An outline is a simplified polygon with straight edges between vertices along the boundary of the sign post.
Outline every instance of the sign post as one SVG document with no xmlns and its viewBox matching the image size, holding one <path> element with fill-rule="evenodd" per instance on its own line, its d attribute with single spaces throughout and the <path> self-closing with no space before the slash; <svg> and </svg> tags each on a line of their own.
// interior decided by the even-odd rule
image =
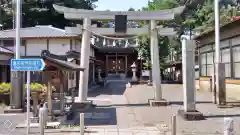
<svg viewBox="0 0 240 135">
<path fill-rule="evenodd" d="M 27 93 L 27 134 L 29 134 L 30 130 L 30 122 L 29 118 L 30 114 L 30 82 L 31 84 L 30 77 L 30 72 L 33 71 L 42 71 L 44 69 L 45 65 L 45 63 L 43 59 L 39 59 L 35 58 L 37 59 L 12 59 L 11 62 L 11 71 L 24 71 L 22 72 L 26 71 L 27 73 L 27 82 L 26 86 L 27 90 L 26 89 Z"/>
</svg>

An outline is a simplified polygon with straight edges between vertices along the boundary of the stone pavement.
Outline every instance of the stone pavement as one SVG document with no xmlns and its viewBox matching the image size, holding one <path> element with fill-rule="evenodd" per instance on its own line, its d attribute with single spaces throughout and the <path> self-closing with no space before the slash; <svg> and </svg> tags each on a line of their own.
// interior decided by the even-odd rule
<svg viewBox="0 0 240 135">
<path fill-rule="evenodd" d="M 182 108 L 182 104 L 183 94 L 182 85 L 172 84 L 173 85 L 166 84 L 162 84 L 163 94 L 163 98 L 173 103 L 173 105 L 165 107 L 158 107 L 138 106 L 143 105 L 147 103 L 147 99 L 152 98 L 153 96 L 153 89 L 150 87 L 139 85 L 128 89 L 125 94 L 128 100 L 135 115 L 137 121 L 141 122 L 144 124 L 157 126 L 162 124 L 168 126 L 166 127 L 171 127 L 171 116 L 176 114 L 178 109 Z M 219 134 L 223 135 L 223 119 L 225 114 L 233 118 L 234 120 L 235 127 L 234 127 L 236 134 L 240 135 L 240 112 L 239 108 L 235 108 L 219 109 L 215 105 L 211 103 L 212 97 L 211 93 L 207 92 L 196 92 L 197 106 L 196 104 L 197 109 L 201 112 L 206 116 L 206 120 L 200 121 L 185 121 L 179 117 L 177 119 L 177 130 L 179 134 L 188 135 L 188 134 L 203 135 L 208 135 Z"/>
<path fill-rule="evenodd" d="M 102 106 L 103 110 L 106 110 L 100 113 L 105 113 L 109 115 L 108 121 L 104 123 L 96 124 L 102 119 L 95 119 L 96 123 L 91 123 L 87 125 L 87 130 L 89 135 L 135 135 L 156 135 L 154 134 L 162 135 L 166 135 L 170 134 L 171 120 L 171 116 L 177 113 L 178 109 L 182 107 L 182 100 L 183 94 L 182 85 L 172 84 L 171 85 L 167 84 L 162 84 L 163 93 L 163 97 L 167 100 L 172 102 L 173 104 L 169 106 L 165 107 L 148 107 L 148 99 L 153 98 L 154 93 L 151 86 L 141 85 L 137 85 L 130 88 L 125 87 L 126 81 L 121 80 L 119 81 L 114 80 L 116 81 L 109 82 L 107 88 L 103 88 L 89 93 L 89 98 L 95 100 L 95 103 Z M 205 92 L 197 92 L 196 96 L 197 100 L 197 109 L 201 112 L 206 116 L 206 120 L 200 121 L 185 121 L 181 118 L 177 116 L 177 129 L 178 135 L 223 135 L 223 114 L 228 115 L 233 117 L 235 126 L 236 135 L 240 135 L 240 112 L 239 108 L 235 108 L 219 109 L 215 105 L 211 103 L 212 98 L 211 93 Z M 58 129 L 54 134 L 51 129 L 51 133 L 46 130 L 46 135 L 63 135 L 67 134 L 72 135 L 79 134 L 79 132 L 70 132 L 61 133 Z M 18 129 L 15 133 L 21 135 L 24 133 L 23 129 Z M 76 131 L 80 129 L 76 127 Z M 71 131 L 75 131 L 72 128 Z M 111 109 L 109 112 L 109 107 Z"/>
</svg>

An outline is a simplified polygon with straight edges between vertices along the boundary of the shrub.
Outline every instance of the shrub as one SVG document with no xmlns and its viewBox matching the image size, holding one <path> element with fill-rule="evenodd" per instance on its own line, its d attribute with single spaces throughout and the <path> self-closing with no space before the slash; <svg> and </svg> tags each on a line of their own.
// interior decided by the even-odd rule
<svg viewBox="0 0 240 135">
<path fill-rule="evenodd" d="M 2 82 L 4 83 L 0 83 L 0 93 L 5 93 L 3 94 L 8 93 L 9 93 L 11 89 L 11 84 L 10 83 Z"/>
<path fill-rule="evenodd" d="M 41 92 L 46 93 L 47 91 L 47 86 L 44 84 L 36 83 L 32 83 L 31 82 L 30 87 L 31 92 Z M 52 86 L 52 91 L 55 91 L 56 90 L 54 86 Z M 26 83 L 24 87 L 26 91 L 27 86 L 26 88 Z"/>
<path fill-rule="evenodd" d="M 42 92 L 46 89 L 46 85 L 43 85 L 39 83 L 32 83 L 31 82 L 30 87 L 31 92 Z M 25 83 L 24 89 L 25 87 L 25 91 L 27 89 L 27 85 Z"/>
</svg>

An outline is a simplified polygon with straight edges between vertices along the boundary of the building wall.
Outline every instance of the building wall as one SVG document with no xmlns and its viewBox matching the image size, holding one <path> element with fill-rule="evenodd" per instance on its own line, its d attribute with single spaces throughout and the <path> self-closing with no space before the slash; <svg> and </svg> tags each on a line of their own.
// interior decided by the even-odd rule
<svg viewBox="0 0 240 135">
<path fill-rule="evenodd" d="M 72 45 L 72 50 L 79 52 L 81 52 L 81 41 L 78 39 L 76 39 L 71 42 L 73 42 Z M 90 49 L 90 56 L 95 57 L 95 50 L 92 46 Z"/>
<path fill-rule="evenodd" d="M 221 50 L 220 55 L 221 56 L 220 58 L 221 62 L 225 64 L 225 75 L 227 78 L 231 78 L 235 79 L 240 78 L 240 70 L 238 70 L 240 67 L 240 36 L 236 37 L 234 37 L 234 38 L 221 41 L 220 46 Z M 213 72 L 213 62 L 215 61 L 214 56 L 215 55 L 214 48 L 213 44 L 208 44 L 210 45 L 206 45 L 200 48 L 200 59 L 199 57 L 200 63 L 200 76 L 212 76 Z"/>
<path fill-rule="evenodd" d="M 240 90 L 239 92 L 240 86 L 240 82 L 234 80 L 228 79 L 226 79 L 226 95 L 228 103 L 230 101 L 240 101 Z M 212 92 L 210 77 L 201 77 L 200 80 L 201 81 L 197 80 L 196 81 L 196 89 L 198 89 L 200 91 Z"/>
<path fill-rule="evenodd" d="M 220 43 L 221 52 L 220 53 L 220 62 L 225 64 L 226 89 L 227 99 L 229 101 L 236 100 L 240 100 L 240 90 L 239 92 L 240 86 L 240 80 L 239 82 L 240 76 L 240 36 L 236 36 L 229 39 L 222 40 Z M 200 48 L 200 55 L 199 59 L 200 63 L 199 69 L 200 67 L 200 81 L 196 79 L 197 88 L 202 91 L 211 91 L 211 85 L 210 78 L 213 74 L 214 72 L 213 67 L 214 69 L 213 64 L 215 60 L 214 57 L 215 53 L 214 48 L 214 44 L 206 44 Z"/>
<path fill-rule="evenodd" d="M 70 39 L 49 39 L 49 46 L 48 48 L 51 53 L 57 55 L 66 55 L 67 52 L 70 51 Z"/>
<path fill-rule="evenodd" d="M 26 47 L 22 45 L 20 47 L 20 56 L 25 56 L 25 49 Z M 6 46 L 6 48 L 7 48 L 14 51 L 15 53 L 15 47 L 13 46 Z"/>
<path fill-rule="evenodd" d="M 75 39 L 59 38 L 48 38 L 50 39 L 44 38 L 39 38 L 37 39 L 24 39 L 23 42 L 20 47 L 20 52 L 21 56 L 40 56 L 42 50 L 48 50 L 52 53 L 58 55 L 65 55 L 67 51 L 73 50 L 79 52 L 81 52 L 81 44 L 80 40 Z M 14 51 L 15 51 L 14 42 L 13 40 L 8 40 L 3 42 L 1 39 L 1 45 L 5 46 L 5 47 Z M 90 56 L 95 56 L 95 49 L 91 47 L 90 52 Z"/>
<path fill-rule="evenodd" d="M 47 39 L 29 39 L 27 40 L 26 41 L 26 56 L 40 56 L 43 49 L 44 50 L 48 50 L 47 41 Z"/>
<path fill-rule="evenodd" d="M 3 61 L 1 60 L 5 61 L 11 59 L 13 57 L 11 55 L 7 55 L 3 53 L 0 53 L 0 61 Z"/>
</svg>

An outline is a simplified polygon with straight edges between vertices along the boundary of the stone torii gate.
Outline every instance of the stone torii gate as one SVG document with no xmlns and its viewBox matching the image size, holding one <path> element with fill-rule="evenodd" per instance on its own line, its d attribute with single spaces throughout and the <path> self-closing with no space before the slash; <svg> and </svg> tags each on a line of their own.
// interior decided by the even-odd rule
<svg viewBox="0 0 240 135">
<path fill-rule="evenodd" d="M 81 62 L 80 66 L 86 70 L 80 72 L 79 89 L 79 93 L 78 98 L 79 102 L 86 102 L 87 98 L 88 84 L 89 61 L 90 45 L 90 39 L 92 34 L 91 32 L 97 33 L 101 35 L 109 35 L 124 36 L 146 34 L 151 34 L 151 59 L 153 80 L 153 84 L 155 91 L 155 100 L 149 100 L 151 105 L 166 105 L 167 102 L 162 98 L 161 82 L 160 71 L 159 55 L 158 40 L 158 35 L 165 36 L 170 36 L 175 34 L 174 28 L 162 28 L 161 26 L 157 26 L 157 21 L 169 20 L 173 20 L 175 17 L 175 15 L 181 14 L 185 7 L 184 6 L 172 9 L 157 11 L 126 11 L 122 12 L 110 11 L 99 11 L 79 9 L 68 8 L 63 6 L 53 5 L 54 9 L 58 12 L 64 15 L 65 18 L 71 20 L 83 20 L 83 26 L 71 27 L 66 27 L 65 29 L 67 34 L 75 34 L 82 35 L 81 56 L 80 60 Z M 98 28 L 90 25 L 92 20 L 116 20 L 116 16 L 124 16 L 128 19 L 125 20 L 138 21 L 150 21 L 150 26 L 139 28 L 127 28 L 125 32 L 116 32 L 116 29 L 112 28 Z"/>
</svg>

